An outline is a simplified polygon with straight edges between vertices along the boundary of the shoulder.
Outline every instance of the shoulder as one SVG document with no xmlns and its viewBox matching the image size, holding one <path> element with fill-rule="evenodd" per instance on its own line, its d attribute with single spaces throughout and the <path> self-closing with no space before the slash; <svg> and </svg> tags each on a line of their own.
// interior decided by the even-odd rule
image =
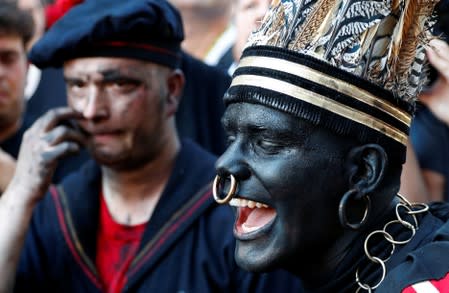
<svg viewBox="0 0 449 293">
<path fill-rule="evenodd" d="M 419 229 L 429 233 L 428 240 L 424 241 L 408 253 L 404 261 L 392 269 L 388 274 L 384 282 L 379 288 L 379 292 L 405 292 L 409 293 L 416 292 L 440 292 L 438 291 L 422 291 L 422 288 L 431 288 L 430 285 L 438 287 L 443 284 L 449 289 L 449 253 L 449 224 L 447 217 L 449 213 L 449 205 L 445 204 L 431 205 L 431 210 L 432 214 L 428 216 L 436 220 L 432 221 L 423 221 Z"/>
<path fill-rule="evenodd" d="M 37 221 L 37 223 L 43 224 L 47 221 L 51 221 L 49 216 L 51 211 L 58 212 L 58 207 L 61 203 L 61 195 L 66 199 L 70 199 L 70 201 L 81 201 L 80 197 L 85 196 L 89 196 L 89 193 L 85 191 L 97 185 L 100 177 L 100 170 L 97 164 L 93 161 L 87 161 L 76 171 L 65 177 L 60 184 L 51 186 L 43 200 L 38 204 L 34 211 L 33 217 L 33 221 Z"/>
</svg>

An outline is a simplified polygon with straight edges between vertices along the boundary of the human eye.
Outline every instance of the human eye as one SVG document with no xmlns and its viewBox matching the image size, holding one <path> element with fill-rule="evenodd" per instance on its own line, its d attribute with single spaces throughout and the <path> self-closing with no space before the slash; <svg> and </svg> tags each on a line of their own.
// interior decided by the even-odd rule
<svg viewBox="0 0 449 293">
<path fill-rule="evenodd" d="M 228 147 L 236 140 L 236 136 L 232 134 L 227 134 L 226 137 L 226 146 Z"/>
<path fill-rule="evenodd" d="M 73 79 L 68 80 L 66 79 L 67 90 L 69 95 L 76 97 L 85 95 L 87 90 L 87 84 L 85 81 L 77 79 Z"/>
<path fill-rule="evenodd" d="M 255 139 L 255 145 L 256 149 L 264 153 L 269 154 L 275 154 L 279 152 L 285 147 L 284 143 L 274 138 L 265 136 L 260 136 Z"/>
<path fill-rule="evenodd" d="M 142 83 L 138 81 L 133 79 L 125 78 L 120 78 L 110 81 L 109 86 L 112 90 L 118 93 L 128 93 L 136 89 L 136 88 Z"/>
<path fill-rule="evenodd" d="M 8 52 L 4 54 L 1 54 L 0 59 L 1 57 L 1 63 L 6 64 L 4 65 L 9 66 L 15 63 L 16 63 L 19 58 L 19 54 L 15 52 Z"/>
</svg>

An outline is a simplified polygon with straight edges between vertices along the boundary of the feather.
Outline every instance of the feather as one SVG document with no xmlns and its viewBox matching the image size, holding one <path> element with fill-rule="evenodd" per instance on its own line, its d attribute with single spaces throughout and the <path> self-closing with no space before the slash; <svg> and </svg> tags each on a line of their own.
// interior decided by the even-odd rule
<svg viewBox="0 0 449 293">
<path fill-rule="evenodd" d="M 313 38 L 315 33 L 319 31 L 318 29 L 322 24 L 325 18 L 329 13 L 335 4 L 336 0 L 319 0 L 315 5 L 307 18 L 301 27 L 300 33 L 296 36 L 296 40 L 289 46 L 290 49 L 295 50 L 300 50 L 305 48 L 307 44 L 311 42 Z"/>
<path fill-rule="evenodd" d="M 287 47 L 289 43 L 296 28 L 297 23 L 300 21 L 303 10 L 302 10 L 305 0 L 300 0 L 298 4 L 294 3 L 293 4 L 293 13 L 292 24 L 288 29 L 287 33 L 284 37 L 283 39 L 283 43 L 282 47 Z"/>
<path fill-rule="evenodd" d="M 375 34 L 371 40 L 365 43 L 370 47 L 364 50 L 363 49 L 364 57 L 363 55 L 364 63 L 363 62 L 364 70 L 360 75 L 366 79 L 370 80 L 378 84 L 384 85 L 386 79 L 388 75 L 386 68 L 388 64 L 388 60 L 392 57 L 392 52 L 393 46 L 392 39 L 392 35 L 398 22 L 398 18 L 394 15 L 389 15 L 379 24 L 378 28 L 375 32 Z"/>
<path fill-rule="evenodd" d="M 285 15 L 285 10 L 282 1 L 278 0 L 272 2 L 272 7 L 265 16 L 264 19 L 258 29 L 255 30 L 250 36 L 247 42 L 246 46 L 261 45 L 271 45 L 276 46 L 277 42 L 280 38 L 280 35 L 284 32 L 286 28 Z"/>
<path fill-rule="evenodd" d="M 431 16 L 438 0 L 273 0 L 269 11 L 266 15 L 261 25 L 249 38 L 247 46 L 266 45 L 281 47 L 318 58 L 339 68 L 357 75 L 391 91 L 397 96 L 411 103 L 417 94 L 425 84 L 424 74 L 426 70 L 425 45 L 429 39 L 427 33 L 435 21 Z"/>
<path fill-rule="evenodd" d="M 326 52 L 327 58 L 337 60 L 341 58 L 342 51 L 352 45 L 357 38 L 367 30 L 377 24 L 386 16 L 390 13 L 391 2 L 389 0 L 371 1 L 366 1 L 360 0 L 358 1 L 348 2 L 346 10 L 342 13 L 343 17 L 337 27 L 334 28 L 334 36 L 331 43 L 328 44 Z"/>
<path fill-rule="evenodd" d="M 399 53 L 399 59 L 394 70 L 394 74 L 402 77 L 402 79 L 398 86 L 398 95 L 403 97 L 404 99 L 409 100 L 415 95 L 417 94 L 418 87 L 411 86 L 409 83 L 414 77 L 411 69 L 414 63 L 420 60 L 419 55 L 419 47 L 423 45 L 423 33 L 426 28 L 427 19 L 432 13 L 437 2 L 437 0 L 410 0 L 409 5 L 406 9 L 406 14 L 404 24 L 404 30 L 402 42 Z M 412 94 L 413 91 L 416 94 Z"/>
</svg>

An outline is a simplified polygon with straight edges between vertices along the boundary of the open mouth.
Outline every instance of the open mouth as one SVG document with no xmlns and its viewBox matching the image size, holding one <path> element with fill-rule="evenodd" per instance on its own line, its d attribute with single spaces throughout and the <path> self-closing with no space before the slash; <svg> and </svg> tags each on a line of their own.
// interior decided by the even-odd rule
<svg viewBox="0 0 449 293">
<path fill-rule="evenodd" d="M 276 210 L 266 204 L 242 198 L 234 198 L 228 203 L 232 206 L 237 207 L 237 212 L 238 216 L 237 220 L 235 224 L 235 230 L 236 234 L 240 236 L 244 235 L 249 236 L 258 236 L 258 234 L 263 232 L 267 230 L 271 225 L 276 217 Z"/>
</svg>

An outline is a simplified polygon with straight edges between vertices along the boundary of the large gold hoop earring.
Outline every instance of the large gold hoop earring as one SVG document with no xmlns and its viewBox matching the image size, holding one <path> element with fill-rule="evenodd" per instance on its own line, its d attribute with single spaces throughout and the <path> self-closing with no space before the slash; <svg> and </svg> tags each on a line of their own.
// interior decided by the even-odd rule
<svg viewBox="0 0 449 293">
<path fill-rule="evenodd" d="M 364 225 L 367 221 L 370 209 L 370 204 L 371 204 L 369 196 L 365 195 L 361 198 L 364 200 L 365 206 L 364 214 L 361 220 L 357 223 L 350 223 L 347 217 L 346 212 L 347 205 L 349 200 L 354 197 L 359 193 L 356 189 L 351 189 L 344 194 L 340 202 L 338 214 L 339 214 L 339 219 L 342 226 L 348 228 L 355 230 L 360 229 L 360 227 Z"/>
<path fill-rule="evenodd" d="M 215 178 L 213 184 L 213 196 L 215 201 L 219 204 L 225 204 L 229 202 L 235 195 L 235 193 L 237 189 L 237 181 L 234 176 L 231 174 L 228 176 L 230 177 L 231 185 L 229 190 L 227 194 L 224 198 L 220 198 L 219 195 L 219 186 L 222 180 L 222 177 L 218 175 Z"/>
</svg>

